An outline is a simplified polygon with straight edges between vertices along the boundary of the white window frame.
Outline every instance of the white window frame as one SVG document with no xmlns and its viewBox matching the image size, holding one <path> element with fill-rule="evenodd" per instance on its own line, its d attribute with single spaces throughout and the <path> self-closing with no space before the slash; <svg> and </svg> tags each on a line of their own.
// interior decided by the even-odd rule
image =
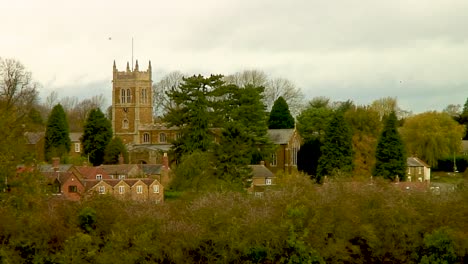
<svg viewBox="0 0 468 264">
<path fill-rule="evenodd" d="M 131 90 L 129 89 L 127 89 L 126 96 L 126 103 L 131 103 L 132 100 L 131 96 L 132 98 L 131 94 Z"/>
<path fill-rule="evenodd" d="M 102 178 L 102 174 L 96 174 L 96 180 L 102 180 L 103 176 Z"/>
<path fill-rule="evenodd" d="M 104 194 L 105 192 L 105 186 L 99 186 L 99 190 L 98 188 L 100 194 Z"/>
<path fill-rule="evenodd" d="M 124 194 L 125 192 L 125 186 L 121 186 L 123 185 L 119 186 L 119 194 Z"/>
<path fill-rule="evenodd" d="M 126 178 L 126 175 L 118 175 L 118 179 L 122 180 Z"/>
<path fill-rule="evenodd" d="M 137 194 L 142 194 L 143 192 L 143 186 L 142 185 L 138 185 L 137 184 L 136 189 Z"/>
<path fill-rule="evenodd" d="M 275 153 L 274 152 L 271 156 L 270 166 L 275 167 L 277 166 L 277 154 Z"/>
<path fill-rule="evenodd" d="M 422 167 L 418 167 L 418 174 L 422 174 Z"/>
<path fill-rule="evenodd" d="M 265 184 L 268 185 L 272 185 L 272 179 L 270 178 L 266 178 L 265 180 Z"/>
<path fill-rule="evenodd" d="M 160 185 L 156 184 L 154 185 L 153 186 L 153 192 L 155 193 L 159 193 L 160 191 L 159 190 L 159 186 Z"/>
<path fill-rule="evenodd" d="M 75 142 L 77 143 L 74 143 L 75 152 L 79 153 L 81 151 L 81 147 L 79 142 Z"/>
<path fill-rule="evenodd" d="M 121 89 L 121 93 L 120 102 L 121 104 L 125 104 L 126 102 L 126 91 L 125 89 Z"/>
</svg>

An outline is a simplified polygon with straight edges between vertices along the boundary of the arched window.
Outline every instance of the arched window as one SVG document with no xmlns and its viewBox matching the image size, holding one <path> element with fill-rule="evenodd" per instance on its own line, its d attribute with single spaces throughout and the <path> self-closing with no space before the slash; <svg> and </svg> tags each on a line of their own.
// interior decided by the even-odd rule
<svg viewBox="0 0 468 264">
<path fill-rule="evenodd" d="M 150 134 L 148 133 L 144 133 L 143 136 L 143 143 L 150 143 Z"/>
<path fill-rule="evenodd" d="M 126 96 L 127 95 L 126 101 L 127 103 L 131 103 L 131 91 L 132 90 L 128 89 L 127 90 Z"/>
<path fill-rule="evenodd" d="M 122 122 L 122 128 L 124 129 L 128 129 L 129 127 L 129 121 L 126 119 L 125 118 Z"/>
<path fill-rule="evenodd" d="M 126 103 L 126 91 L 125 89 L 121 89 L 121 94 L 120 103 Z"/>
<path fill-rule="evenodd" d="M 159 136 L 159 142 L 161 143 L 165 143 L 166 141 L 166 134 L 164 133 L 160 133 Z"/>
</svg>

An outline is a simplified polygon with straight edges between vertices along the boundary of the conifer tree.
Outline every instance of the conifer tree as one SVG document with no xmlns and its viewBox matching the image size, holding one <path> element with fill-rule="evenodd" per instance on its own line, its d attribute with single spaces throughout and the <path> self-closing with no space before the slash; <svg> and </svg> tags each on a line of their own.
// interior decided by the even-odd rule
<svg viewBox="0 0 468 264">
<path fill-rule="evenodd" d="M 85 122 L 83 135 L 81 139 L 84 151 L 84 155 L 86 155 L 89 157 L 89 161 L 95 166 L 103 164 L 105 148 L 108 144 L 112 138 L 113 133 L 111 123 L 105 116 L 99 108 L 91 110 Z"/>
<path fill-rule="evenodd" d="M 104 164 L 118 164 L 120 155 L 122 155 L 124 163 L 128 163 L 128 152 L 125 145 L 122 140 L 122 139 L 118 137 L 114 137 L 105 148 L 104 159 Z"/>
<path fill-rule="evenodd" d="M 69 137 L 69 128 L 65 112 L 62 106 L 58 103 L 52 110 L 47 122 L 45 137 L 45 143 L 44 147 L 45 159 L 49 162 L 53 156 L 61 157 L 67 155 L 70 150 L 71 146 L 71 141 Z"/>
<path fill-rule="evenodd" d="M 406 158 L 405 147 L 397 129 L 397 118 L 395 112 L 391 112 L 387 118 L 386 116 L 384 127 L 377 144 L 376 153 L 376 163 L 373 171 L 373 175 L 382 177 L 394 181 L 397 175 L 403 182 L 406 178 Z"/>
<path fill-rule="evenodd" d="M 294 128 L 294 119 L 291 114 L 287 103 L 284 99 L 284 98 L 280 96 L 274 103 L 274 104 L 270 113 L 269 119 L 268 122 L 268 128 L 271 129 L 287 129 Z"/>
<path fill-rule="evenodd" d="M 325 131 L 323 143 L 321 150 L 322 154 L 318 163 L 316 182 L 321 182 L 324 176 L 332 176 L 337 173 L 350 173 L 353 169 L 353 158 L 352 135 L 351 127 L 345 122 L 343 111 L 337 110 L 334 114 Z"/>
</svg>

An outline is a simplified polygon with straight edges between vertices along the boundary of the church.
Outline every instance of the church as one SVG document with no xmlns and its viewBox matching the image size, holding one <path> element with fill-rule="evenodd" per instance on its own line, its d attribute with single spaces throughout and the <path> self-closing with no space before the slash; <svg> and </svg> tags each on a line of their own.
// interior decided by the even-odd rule
<svg viewBox="0 0 468 264">
<path fill-rule="evenodd" d="M 114 60 L 113 70 L 112 93 L 112 128 L 114 132 L 114 136 L 119 136 L 128 147 L 130 163 L 139 164 L 161 164 L 163 157 L 171 148 L 171 143 L 178 135 L 178 131 L 177 127 L 168 127 L 163 123 L 155 123 L 153 119 L 152 67 L 150 61 L 146 70 L 140 70 L 138 60 L 132 70 L 128 62 L 124 71 L 118 71 Z M 271 171 L 275 172 L 281 170 L 289 170 L 297 166 L 297 154 L 299 150 L 301 140 L 296 129 L 270 129 L 268 133 L 272 142 L 277 146 L 276 151 L 265 164 Z"/>
</svg>

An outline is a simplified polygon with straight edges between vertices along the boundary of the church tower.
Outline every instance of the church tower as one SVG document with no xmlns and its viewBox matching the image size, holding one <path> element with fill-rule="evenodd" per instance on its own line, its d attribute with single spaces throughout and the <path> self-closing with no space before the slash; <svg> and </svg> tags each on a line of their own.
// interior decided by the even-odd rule
<svg viewBox="0 0 468 264">
<path fill-rule="evenodd" d="M 139 71 L 138 59 L 134 69 L 130 69 L 128 61 L 125 71 L 118 71 L 114 60 L 113 71 L 112 109 L 112 128 L 115 136 L 121 137 L 125 144 L 131 143 L 140 144 L 139 129 L 144 125 L 153 123 L 152 90 L 152 75 L 151 60 L 146 71 Z"/>
</svg>

